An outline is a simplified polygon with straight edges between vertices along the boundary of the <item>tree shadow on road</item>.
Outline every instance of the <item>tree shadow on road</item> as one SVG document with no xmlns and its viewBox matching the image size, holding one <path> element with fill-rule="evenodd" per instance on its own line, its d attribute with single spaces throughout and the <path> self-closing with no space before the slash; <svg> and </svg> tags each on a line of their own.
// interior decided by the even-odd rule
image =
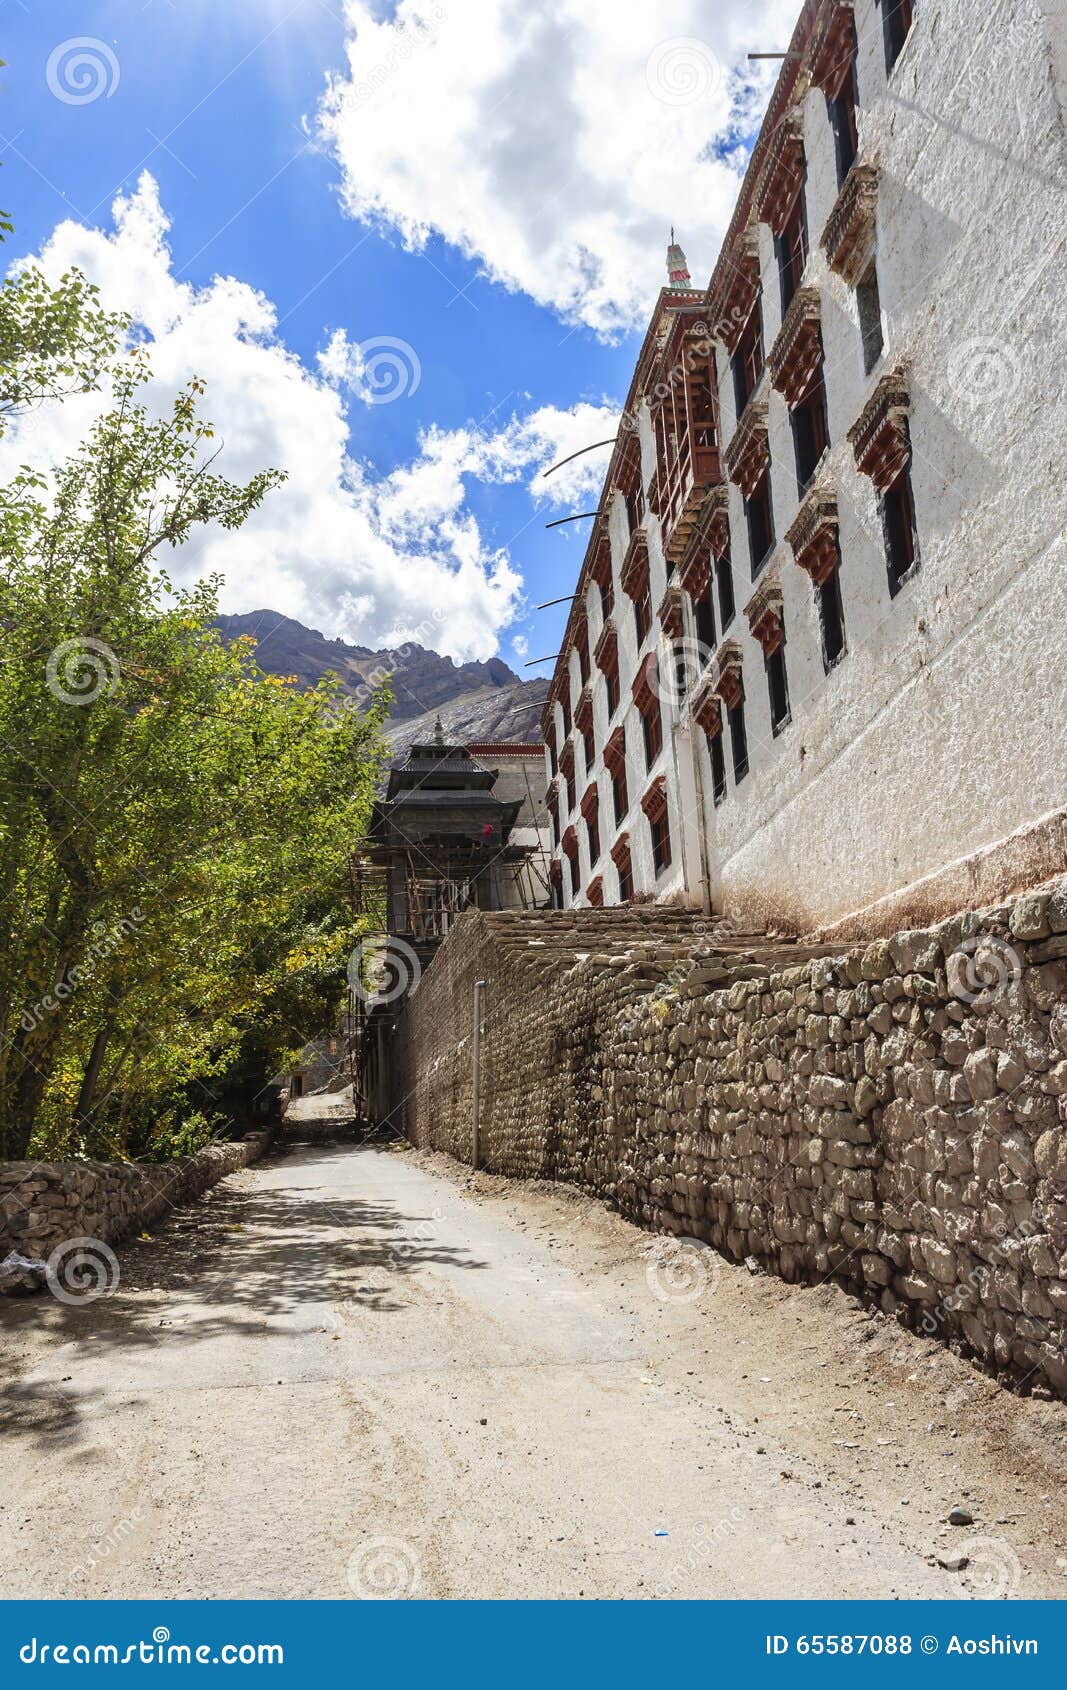
<svg viewBox="0 0 1067 1690">
<path fill-rule="evenodd" d="M 84 1412 L 100 1393 L 80 1389 L 77 1375 L 97 1366 L 108 1351 L 129 1355 L 175 1344 L 190 1351 L 213 1339 L 303 1338 L 313 1317 L 345 1330 L 336 1307 L 387 1315 L 405 1310 L 404 1281 L 433 1266 L 478 1271 L 490 1265 L 464 1248 L 443 1241 L 434 1215 L 409 1212 L 386 1199 L 341 1193 L 329 1185 L 300 1183 L 303 1169 L 359 1154 L 350 1148 L 319 1146 L 273 1156 L 257 1166 L 273 1175 L 276 1183 L 263 1187 L 249 1171 L 232 1175 L 198 1199 L 155 1223 L 151 1237 L 116 1246 L 121 1272 L 117 1289 L 89 1303 L 66 1304 L 47 1294 L 0 1303 L 0 1433 L 30 1435 L 52 1449 L 76 1441 Z M 47 1352 L 40 1365 L 19 1370 L 14 1356 L 20 1345 L 38 1338 L 36 1327 L 48 1332 Z M 277 1173 L 292 1168 L 292 1184 L 277 1184 Z M 71 1345 L 57 1368 L 57 1350 Z"/>
</svg>

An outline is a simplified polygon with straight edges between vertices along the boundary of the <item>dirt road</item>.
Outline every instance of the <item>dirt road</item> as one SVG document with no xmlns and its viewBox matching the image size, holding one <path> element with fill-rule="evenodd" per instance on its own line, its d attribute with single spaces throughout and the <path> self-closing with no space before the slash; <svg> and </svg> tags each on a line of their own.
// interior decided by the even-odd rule
<svg viewBox="0 0 1067 1690">
<path fill-rule="evenodd" d="M 201 1597 L 757 1597 L 1067 1595 L 1067 1549 L 1061 1541 L 1064 1409 L 1007 1395 L 964 1362 L 860 1309 L 836 1289 L 796 1290 L 701 1251 L 670 1251 L 588 1200 L 555 1188 L 516 1186 L 399 1150 L 306 1145 L 233 1177 L 146 1240 L 123 1249 L 119 1290 L 77 1308 L 40 1297 L 0 1309 L 6 1596 Z M 952 1506 L 974 1515 L 971 1525 L 947 1526 Z"/>
</svg>

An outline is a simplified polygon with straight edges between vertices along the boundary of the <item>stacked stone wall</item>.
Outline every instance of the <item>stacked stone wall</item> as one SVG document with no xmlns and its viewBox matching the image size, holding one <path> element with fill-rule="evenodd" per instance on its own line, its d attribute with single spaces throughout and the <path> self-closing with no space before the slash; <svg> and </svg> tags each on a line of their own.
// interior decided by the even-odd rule
<svg viewBox="0 0 1067 1690">
<path fill-rule="evenodd" d="M 502 1174 L 567 1181 L 599 1195 L 641 1225 L 708 1243 L 737 1259 L 751 1257 L 789 1281 L 838 1280 L 911 1324 L 973 1353 L 1006 1377 L 1067 1392 L 1067 879 L 1008 903 L 845 949 L 758 945 L 665 914 L 629 928 L 620 910 L 471 915 L 460 922 L 397 1021 L 393 1121 L 416 1143 L 469 1159 L 471 1143 L 471 1042 L 474 980 L 486 981 L 480 1145 L 483 1164 Z"/>
<path fill-rule="evenodd" d="M 161 1164 L 80 1162 L 60 1163 L 0 1162 L 0 1261 L 12 1250 L 30 1259 L 46 1259 L 60 1245 L 79 1236 L 113 1244 L 138 1232 L 180 1203 L 190 1200 L 262 1154 L 271 1134 L 257 1131 L 236 1142 L 212 1144 L 193 1155 Z"/>
</svg>

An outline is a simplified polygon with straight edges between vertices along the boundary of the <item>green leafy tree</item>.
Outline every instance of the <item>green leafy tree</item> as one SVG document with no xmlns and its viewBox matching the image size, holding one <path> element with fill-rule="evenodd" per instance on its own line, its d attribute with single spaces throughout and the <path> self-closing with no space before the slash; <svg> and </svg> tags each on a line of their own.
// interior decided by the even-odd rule
<svg viewBox="0 0 1067 1690">
<path fill-rule="evenodd" d="M 226 648 L 212 628 L 218 581 L 177 592 L 159 558 L 208 522 L 236 529 L 281 478 L 268 470 L 239 486 L 217 473 L 211 428 L 198 415 L 199 381 L 183 389 L 163 418 L 151 415 L 143 393 L 151 370 L 144 350 L 118 355 L 123 321 L 104 314 L 78 277 L 49 292 L 23 276 L 17 298 L 0 299 L 0 348 L 5 348 L 0 412 L 108 381 L 114 399 L 79 451 L 50 480 L 24 469 L 0 497 L 0 617 L 6 634 L 0 660 L 0 1155 L 172 1153 L 218 1122 L 293 1049 L 331 1024 L 343 999 L 345 961 L 359 929 L 343 898 L 347 855 L 366 818 L 380 763 L 384 694 L 362 715 L 345 708 L 336 681 L 306 692 L 257 668 L 252 641 Z"/>
</svg>

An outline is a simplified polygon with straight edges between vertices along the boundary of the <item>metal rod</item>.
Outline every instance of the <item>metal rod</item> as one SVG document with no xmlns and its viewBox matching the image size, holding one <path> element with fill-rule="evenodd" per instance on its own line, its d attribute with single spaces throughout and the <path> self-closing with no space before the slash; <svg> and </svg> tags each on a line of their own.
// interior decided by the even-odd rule
<svg viewBox="0 0 1067 1690">
<path fill-rule="evenodd" d="M 543 478 L 549 476 L 558 469 L 581 455 L 598 447 L 615 443 L 617 435 L 591 444 L 578 450 L 558 462 L 549 469 L 543 472 Z"/>
<path fill-rule="evenodd" d="M 746 57 L 750 60 L 783 60 L 788 57 L 788 53 L 784 52 L 749 52 Z"/>
<path fill-rule="evenodd" d="M 474 996 L 472 1046 L 472 1147 L 471 1164 L 473 1170 L 478 1168 L 480 1147 L 481 1067 L 482 1006 L 485 983 L 483 978 L 474 981 Z"/>
<path fill-rule="evenodd" d="M 572 602 L 577 595 L 576 592 L 550 601 L 537 605 L 534 610 L 541 610 L 567 602 Z"/>
<path fill-rule="evenodd" d="M 594 517 L 598 514 L 596 510 L 578 513 L 559 519 L 557 519 L 545 525 L 546 529 L 553 528 L 576 520 L 580 520 L 587 517 Z"/>
<path fill-rule="evenodd" d="M 534 660 L 530 660 L 524 664 L 524 667 L 530 667 L 537 666 L 545 662 L 557 660 L 562 653 L 556 653 Z"/>
</svg>

